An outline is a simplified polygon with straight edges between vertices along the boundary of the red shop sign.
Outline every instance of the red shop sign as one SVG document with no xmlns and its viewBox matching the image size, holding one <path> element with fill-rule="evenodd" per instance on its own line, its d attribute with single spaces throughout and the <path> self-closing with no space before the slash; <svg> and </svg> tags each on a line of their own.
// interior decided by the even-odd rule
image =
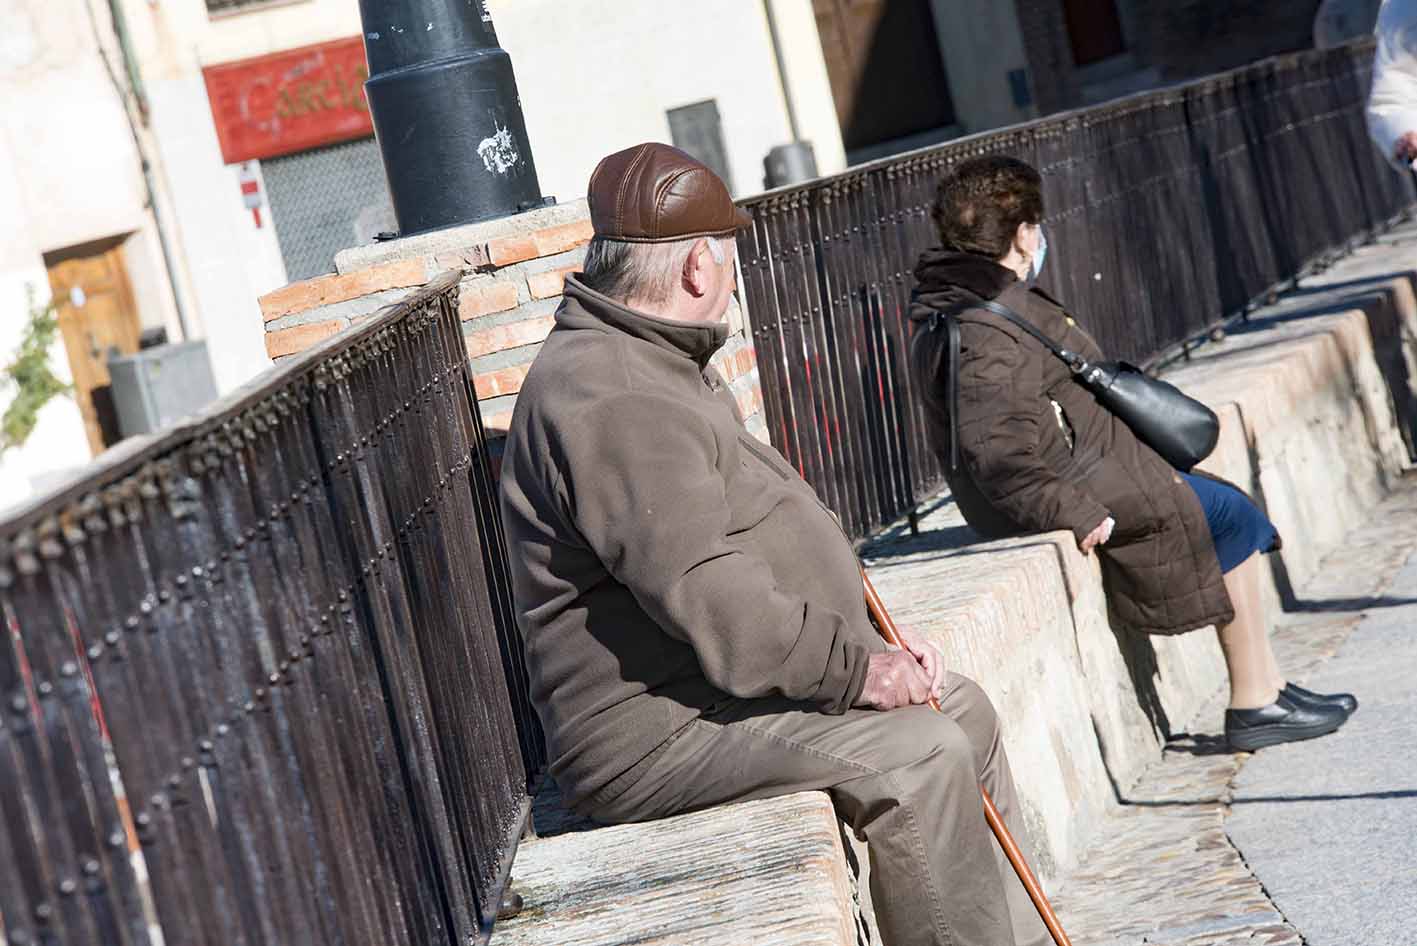
<svg viewBox="0 0 1417 946">
<path fill-rule="evenodd" d="M 368 76 L 362 37 L 353 37 L 259 57 L 206 67 L 203 71 L 222 154 L 227 164 L 282 155 L 374 134 L 363 86 Z"/>
</svg>

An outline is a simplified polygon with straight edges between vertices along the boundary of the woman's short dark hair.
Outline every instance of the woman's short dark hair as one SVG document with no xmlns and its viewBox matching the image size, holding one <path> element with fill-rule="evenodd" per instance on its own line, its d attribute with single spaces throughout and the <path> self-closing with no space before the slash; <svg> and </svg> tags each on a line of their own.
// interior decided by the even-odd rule
<svg viewBox="0 0 1417 946">
<path fill-rule="evenodd" d="M 1020 224 L 1041 224 L 1043 213 L 1040 174 L 1027 163 L 1006 156 L 988 156 L 968 160 L 958 165 L 940 181 L 932 214 L 942 244 L 949 249 L 982 255 L 995 260 L 1007 255 Z"/>
</svg>

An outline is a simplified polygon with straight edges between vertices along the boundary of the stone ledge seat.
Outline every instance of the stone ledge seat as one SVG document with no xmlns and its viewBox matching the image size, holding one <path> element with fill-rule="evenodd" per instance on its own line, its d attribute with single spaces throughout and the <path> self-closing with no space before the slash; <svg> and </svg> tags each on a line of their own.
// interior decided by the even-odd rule
<svg viewBox="0 0 1417 946">
<path fill-rule="evenodd" d="M 492 946 L 609 946 L 632 943 L 642 946 L 699 946 L 759 943 L 780 946 L 850 946 L 856 942 L 856 910 L 838 822 L 825 792 L 805 792 L 781 797 L 726 806 L 648 823 L 607 827 L 526 841 L 519 848 L 514 870 L 515 888 L 525 900 L 522 914 L 496 925 Z"/>
<path fill-rule="evenodd" d="M 942 646 L 951 667 L 981 682 L 998 709 L 1021 798 L 1024 846 L 1044 883 L 1078 863 L 1097 825 L 1170 737 L 1226 679 L 1213 633 L 1150 638 L 1112 627 L 1096 558 L 1081 556 L 1068 532 L 980 544 L 946 499 L 927 510 L 917 537 L 898 529 L 862 548 L 872 579 L 898 622 L 928 635 Z M 825 793 L 804 793 L 704 811 L 649 824 L 602 828 L 524 842 L 513 873 L 527 910 L 496 928 L 493 946 L 740 943 L 857 943 L 858 923 L 872 924 L 868 899 L 847 864 L 840 828 Z M 1340 305 L 1257 321 L 1168 377 L 1222 416 L 1222 442 L 1206 468 L 1253 492 L 1289 540 L 1265 585 L 1265 607 L 1281 607 L 1288 569 L 1300 581 L 1343 536 L 1346 521 L 1376 503 L 1410 463 L 1402 435 L 1417 419 L 1396 413 L 1412 401 L 1417 382 L 1399 367 L 1417 363 L 1417 309 L 1407 277 L 1340 292 Z M 1328 277 L 1341 282 L 1342 265 Z"/>
</svg>

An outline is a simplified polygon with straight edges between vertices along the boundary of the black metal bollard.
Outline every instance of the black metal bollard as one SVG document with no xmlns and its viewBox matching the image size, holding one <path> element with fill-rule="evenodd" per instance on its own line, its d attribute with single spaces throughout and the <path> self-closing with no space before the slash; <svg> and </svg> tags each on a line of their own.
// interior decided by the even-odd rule
<svg viewBox="0 0 1417 946">
<path fill-rule="evenodd" d="M 359 0 L 370 77 L 365 87 L 400 235 L 408 235 L 511 214 L 543 204 L 509 55 L 501 49 L 483 0 Z"/>
</svg>

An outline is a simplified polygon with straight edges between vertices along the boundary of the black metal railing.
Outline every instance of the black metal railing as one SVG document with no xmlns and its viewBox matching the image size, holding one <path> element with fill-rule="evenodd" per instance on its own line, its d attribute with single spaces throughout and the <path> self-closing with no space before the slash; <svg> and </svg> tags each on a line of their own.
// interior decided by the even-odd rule
<svg viewBox="0 0 1417 946">
<path fill-rule="evenodd" d="M 485 939 L 526 814 L 529 771 L 542 766 L 539 729 L 528 703 L 498 519 L 450 276 L 262 378 L 251 388 L 176 429 L 119 447 L 77 483 L 0 524 L 0 601 L 6 632 L 0 650 L 0 923 L 10 944 L 465 944 Z"/>
<path fill-rule="evenodd" d="M 907 373 L 908 306 L 917 256 L 937 241 L 928 215 L 938 180 L 956 161 L 998 152 L 1026 159 L 1043 173 L 1050 249 L 1041 285 L 1068 303 L 1112 356 L 1154 364 L 1322 260 L 1378 231 L 1413 205 L 1412 183 L 1388 167 L 1366 138 L 1363 111 L 1371 70 L 1372 42 L 1280 57 L 1221 75 L 854 168 L 845 173 L 742 201 L 756 221 L 739 239 L 745 297 L 772 441 L 802 472 L 857 538 L 908 514 L 943 481 L 941 470 L 926 438 L 922 409 Z"/>
</svg>

